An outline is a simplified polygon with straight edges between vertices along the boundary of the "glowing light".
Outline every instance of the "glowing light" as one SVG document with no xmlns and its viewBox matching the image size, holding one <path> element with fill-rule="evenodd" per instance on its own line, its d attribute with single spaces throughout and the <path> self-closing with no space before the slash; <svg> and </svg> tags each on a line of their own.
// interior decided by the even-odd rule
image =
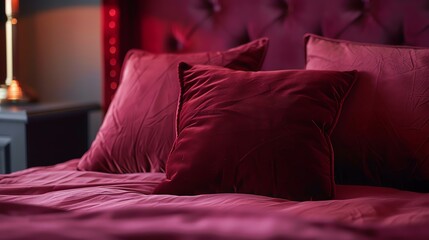
<svg viewBox="0 0 429 240">
<path fill-rule="evenodd" d="M 17 19 L 15 17 L 18 12 L 19 6 L 19 0 L 5 0 L 5 11 L 7 19 L 5 28 L 6 36 L 6 65 L 7 70 L 6 77 L 6 85 L 10 85 L 15 75 L 14 62 L 14 49 L 16 49 L 16 39 L 14 37 L 16 30 Z"/>
<path fill-rule="evenodd" d="M 105 103 L 107 107 L 113 98 L 114 94 L 118 88 L 118 84 L 120 69 L 121 62 L 119 58 L 119 54 L 121 53 L 121 47 L 119 43 L 120 40 L 119 35 L 119 31 L 121 27 L 121 22 L 119 18 L 120 15 L 119 0 L 105 0 L 110 3 L 107 8 L 103 10 L 104 20 L 103 28 L 104 32 L 104 44 L 105 72 L 105 89 L 107 90 L 107 94 L 105 97 Z"/>
<path fill-rule="evenodd" d="M 5 3 L 5 9 L 6 15 L 16 15 L 18 13 L 19 9 L 19 0 L 6 0 Z"/>
<path fill-rule="evenodd" d="M 112 48 L 111 46 L 109 50 L 111 54 L 115 54 L 117 50 L 117 48 L 113 46 Z"/>
<path fill-rule="evenodd" d="M 118 85 L 116 82 L 111 82 L 110 87 L 112 90 L 116 90 L 116 89 Z"/>
<path fill-rule="evenodd" d="M 114 17 L 115 16 L 117 12 L 116 13 L 116 9 L 113 9 L 113 8 L 109 10 L 109 16 Z"/>
<path fill-rule="evenodd" d="M 17 80 L 12 80 L 10 85 L 7 90 L 7 99 L 10 100 L 18 100 L 23 98 L 23 93 L 22 89 Z"/>
</svg>

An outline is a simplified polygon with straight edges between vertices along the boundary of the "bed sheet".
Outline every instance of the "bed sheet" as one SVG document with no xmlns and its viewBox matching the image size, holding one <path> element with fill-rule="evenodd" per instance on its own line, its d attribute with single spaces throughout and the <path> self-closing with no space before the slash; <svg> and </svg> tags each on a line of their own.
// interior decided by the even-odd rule
<svg viewBox="0 0 429 240">
<path fill-rule="evenodd" d="M 104 239 L 135 236 L 171 239 L 173 235 L 178 239 L 198 238 L 265 239 L 278 236 L 283 237 L 304 238 L 314 236 L 321 239 L 332 239 L 333 233 L 338 238 L 349 239 L 385 238 L 403 236 L 425 239 L 429 237 L 429 194 L 410 192 L 387 188 L 360 186 L 336 186 L 337 195 L 335 200 L 298 202 L 247 194 L 209 194 L 193 196 L 154 195 L 150 194 L 160 181 L 166 176 L 162 173 L 114 174 L 75 171 L 77 159 L 56 166 L 33 168 L 7 175 L 0 175 L 0 237 L 5 236 L 11 239 L 25 238 L 29 236 L 68 238 L 85 237 L 93 239 L 95 233 L 100 234 L 94 239 Z"/>
</svg>

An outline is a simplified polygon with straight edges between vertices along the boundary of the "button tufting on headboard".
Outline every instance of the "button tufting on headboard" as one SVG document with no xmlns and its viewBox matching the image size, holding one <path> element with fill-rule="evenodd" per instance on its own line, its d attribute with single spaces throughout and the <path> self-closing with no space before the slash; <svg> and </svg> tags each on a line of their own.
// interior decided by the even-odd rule
<svg viewBox="0 0 429 240">
<path fill-rule="evenodd" d="M 166 38 L 166 43 L 165 43 L 167 51 L 170 52 L 178 52 L 182 50 L 183 48 L 183 44 L 172 34 Z"/>
<path fill-rule="evenodd" d="M 355 41 L 388 44 L 403 44 L 403 0 L 329 0 L 331 3 L 330 7 L 326 8 L 322 26 L 324 35 L 333 38 L 337 38 Z"/>
<path fill-rule="evenodd" d="M 361 0 L 362 5 L 362 9 L 365 11 L 369 11 L 371 6 L 371 1 L 369 0 Z"/>
<path fill-rule="evenodd" d="M 386 44 L 403 44 L 429 47 L 429 0 L 143 0 L 103 0 L 104 4 L 115 3 L 122 16 L 121 21 L 118 25 L 121 30 L 119 38 L 121 57 L 131 47 L 138 47 L 155 53 L 168 52 L 190 52 L 223 50 L 262 37 L 268 37 L 270 42 L 266 60 L 264 66 L 264 70 L 295 68 L 304 68 L 304 49 L 303 34 L 312 33 L 334 38 L 356 41 Z M 111 92 L 105 92 L 105 103 L 107 107 L 114 91 L 109 88 Z M 109 74 L 109 65 L 106 65 L 106 76 Z M 128 44 L 136 41 L 137 38 L 138 44 Z M 107 87 L 110 83 L 106 77 Z"/>
<path fill-rule="evenodd" d="M 302 68 L 304 65 L 304 47 L 303 34 L 310 33 L 321 34 L 321 29 L 323 1 L 305 0 L 259 0 L 254 6 L 254 10 L 255 14 L 249 19 L 249 32 L 252 39 L 259 37 L 268 37 L 270 40 L 270 45 L 264 67 L 266 69 Z"/>
<path fill-rule="evenodd" d="M 221 10 L 221 6 L 219 2 L 219 0 L 209 0 L 209 1 L 211 4 L 211 10 L 214 12 L 220 12 Z"/>
<path fill-rule="evenodd" d="M 287 1 L 285 0 L 277 0 L 273 2 L 273 8 L 277 9 L 280 13 L 278 19 L 284 20 L 283 19 L 288 15 L 289 9 L 289 5 Z"/>
<path fill-rule="evenodd" d="M 197 4 L 196 2 L 196 7 L 197 9 L 206 11 L 212 13 L 220 12 L 222 9 L 221 5 L 219 1 L 220 0 L 198 0 Z"/>
</svg>

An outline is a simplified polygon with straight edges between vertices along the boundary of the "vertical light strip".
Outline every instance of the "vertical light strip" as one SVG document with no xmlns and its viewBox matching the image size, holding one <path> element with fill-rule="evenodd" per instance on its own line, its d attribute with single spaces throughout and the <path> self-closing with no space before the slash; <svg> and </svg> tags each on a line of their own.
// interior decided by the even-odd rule
<svg viewBox="0 0 429 240">
<path fill-rule="evenodd" d="M 112 100 L 119 84 L 120 72 L 120 50 L 119 31 L 120 15 L 118 3 L 118 0 L 104 0 L 103 14 L 104 34 L 104 102 L 104 110 L 106 111 Z"/>
<path fill-rule="evenodd" d="M 12 0 L 5 0 L 5 11 L 7 18 L 7 19 L 5 27 L 6 37 L 6 79 L 5 83 L 9 86 L 11 83 L 13 79 L 13 60 L 14 62 L 13 55 L 13 39 L 12 20 L 13 16 L 12 15 L 13 11 L 12 10 Z"/>
</svg>

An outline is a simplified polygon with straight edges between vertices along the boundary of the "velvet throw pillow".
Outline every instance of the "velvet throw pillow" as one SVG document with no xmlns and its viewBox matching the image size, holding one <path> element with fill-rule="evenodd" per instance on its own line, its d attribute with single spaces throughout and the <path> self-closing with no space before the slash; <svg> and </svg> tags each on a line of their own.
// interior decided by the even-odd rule
<svg viewBox="0 0 429 240">
<path fill-rule="evenodd" d="M 429 191 L 429 49 L 412 47 L 379 45 L 329 39 L 309 34 L 306 39 L 307 61 L 306 69 L 329 70 L 340 70 L 344 71 L 354 69 L 359 71 L 357 82 L 344 106 L 344 111 L 332 136 L 335 155 L 336 178 L 337 183 L 348 184 L 364 184 L 386 186 L 419 191 Z"/>
<path fill-rule="evenodd" d="M 175 117 L 180 87 L 177 78 L 177 66 L 180 61 L 187 61 L 193 63 L 219 65 L 235 69 L 252 70 L 259 70 L 263 62 L 267 48 L 268 41 L 265 37 L 241 46 L 222 52 L 210 52 L 190 54 L 153 54 L 140 50 L 131 50 L 126 57 L 124 64 L 119 88 L 108 110 L 101 127 L 89 150 L 83 156 L 78 165 L 78 170 L 98 171 L 112 173 L 158 172 L 164 170 L 167 157 L 175 138 Z"/>
<path fill-rule="evenodd" d="M 334 196 L 333 165 L 333 153 L 329 137 L 340 113 L 343 101 L 354 82 L 355 73 L 351 72 L 286 70 L 282 71 L 260 72 L 237 71 L 219 67 L 199 65 L 191 66 L 182 62 L 179 70 L 181 85 L 181 92 L 177 120 L 177 136 L 166 166 L 166 179 L 154 191 L 158 194 L 167 194 L 188 195 L 210 193 L 248 193 L 297 200 L 315 200 L 330 199 Z"/>
</svg>

